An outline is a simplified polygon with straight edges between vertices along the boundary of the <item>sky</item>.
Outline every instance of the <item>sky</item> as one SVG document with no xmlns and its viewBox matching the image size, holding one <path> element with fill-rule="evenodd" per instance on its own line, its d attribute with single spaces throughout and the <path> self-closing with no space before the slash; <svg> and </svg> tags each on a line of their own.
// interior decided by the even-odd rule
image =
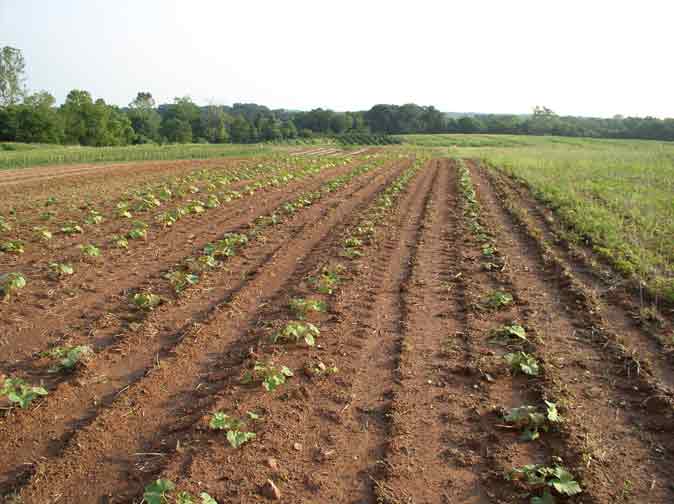
<svg viewBox="0 0 674 504">
<path fill-rule="evenodd" d="M 318 107 L 336 110 L 366 110 L 376 103 L 433 105 L 444 112 L 529 113 L 535 105 L 545 105 L 560 114 L 605 117 L 616 115 L 674 117 L 674 40 L 671 33 L 674 3 L 668 0 L 613 1 L 595 0 L 536 1 L 520 0 L 417 0 L 413 2 L 368 0 L 275 0 L 0 0 L 0 44 L 21 48 L 27 63 L 27 83 L 30 91 L 47 90 L 61 103 L 71 89 L 84 89 L 109 103 L 126 106 L 139 91 L 150 91 L 160 104 L 188 94 L 197 104 L 253 102 L 276 108 L 307 110 Z"/>
</svg>

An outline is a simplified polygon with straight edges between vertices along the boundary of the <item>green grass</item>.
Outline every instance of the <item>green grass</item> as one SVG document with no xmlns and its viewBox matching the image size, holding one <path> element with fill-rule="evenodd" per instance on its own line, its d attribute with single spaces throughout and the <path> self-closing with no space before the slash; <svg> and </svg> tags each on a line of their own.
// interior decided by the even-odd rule
<svg viewBox="0 0 674 504">
<path fill-rule="evenodd" d="M 226 144 L 214 145 L 206 144 L 156 145 L 146 145 L 115 147 L 90 147 L 47 145 L 7 143 L 0 143 L 0 169 L 18 168 L 40 165 L 84 163 L 115 162 L 157 160 L 200 159 L 216 157 L 227 157 L 248 156 L 268 153 L 275 149 L 272 145 L 256 144 L 246 145 Z"/>
<path fill-rule="evenodd" d="M 462 156 L 482 159 L 527 183 L 537 197 L 551 207 L 569 229 L 568 237 L 577 242 L 590 241 L 596 252 L 625 276 L 642 281 L 656 294 L 674 303 L 674 143 L 637 140 L 596 139 L 544 136 L 438 134 L 434 135 L 401 135 L 409 149 L 430 148 L 438 155 Z"/>
<path fill-rule="evenodd" d="M 590 139 L 562 139 L 551 137 L 539 137 L 537 144 L 505 148 L 480 149 L 473 153 L 491 164 L 524 181 L 532 188 L 536 196 L 554 209 L 563 222 L 571 228 L 570 238 L 580 242 L 589 237 L 596 252 L 626 276 L 642 280 L 656 293 L 674 303 L 674 144 L 651 141 L 596 140 Z"/>
</svg>

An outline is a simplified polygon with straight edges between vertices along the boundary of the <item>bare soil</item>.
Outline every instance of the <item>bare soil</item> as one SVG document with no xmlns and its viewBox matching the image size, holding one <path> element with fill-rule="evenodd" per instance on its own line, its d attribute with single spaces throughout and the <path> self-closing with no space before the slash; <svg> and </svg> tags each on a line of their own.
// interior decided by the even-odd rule
<svg viewBox="0 0 674 504">
<path fill-rule="evenodd" d="M 351 164 L 340 164 L 213 210 L 206 218 L 189 218 L 166 230 L 153 230 L 152 239 L 127 254 L 107 254 L 105 263 L 93 261 L 66 284 L 76 295 L 65 296 L 63 285 L 44 280 L 1 307 L 0 373 L 43 383 L 50 393 L 24 410 L 6 407 L 0 421 L 0 503 L 141 503 L 144 487 L 158 478 L 171 479 L 180 491 L 207 492 L 221 503 L 269 502 L 268 479 L 280 490 L 281 502 L 371 504 L 526 503 L 536 492 L 504 477 L 513 467 L 561 459 L 582 486 L 583 492 L 558 503 L 674 503 L 674 422 L 672 402 L 674 370 L 665 340 L 668 313 L 656 306 L 656 321 L 635 317 L 638 300 L 598 270 L 590 254 L 561 241 L 552 216 L 520 184 L 466 160 L 479 205 L 478 223 L 496 247 L 486 267 L 483 243 L 470 224 L 468 204 L 460 191 L 457 161 L 429 158 L 385 211 L 377 210 L 382 195 L 416 160 L 391 158 L 270 227 L 264 227 L 248 246 L 180 296 L 168 291 L 162 274 L 226 233 L 249 231 L 253 223 L 303 193 L 313 192 L 365 162 L 358 154 Z M 525 441 L 502 417 L 506 410 L 526 404 L 540 405 L 554 400 L 565 420 L 535 441 Z M 288 307 L 291 299 L 300 297 L 324 301 L 327 311 L 307 314 L 306 321 L 321 329 L 315 345 L 270 343 L 269 336 L 298 316 Z M 56 344 L 90 344 L 95 356 L 71 373 L 50 373 L 51 361 L 41 353 Z M 256 361 L 288 366 L 295 374 L 272 393 L 241 379 Z M 256 437 L 236 450 L 208 424 L 215 410 L 241 418 Z M 523 348 L 541 363 L 539 376 L 514 375 L 504 363 L 504 354 Z M 128 305 L 127 293 L 149 289 L 167 300 L 152 312 L 140 314 Z M 530 340 L 522 347 L 494 343 L 494 330 L 508 323 L 522 324 Z M 362 242 L 360 257 L 347 257 L 344 242 L 370 223 L 375 232 Z M 333 292 L 317 291 L 315 281 L 327 267 L 341 277 Z M 488 308 L 486 301 L 496 290 L 512 294 L 513 302 L 502 309 Z M 6 177 L 9 183 L 25 183 L 29 194 L 43 194 L 39 183 Z M 38 269 L 48 256 L 35 255 L 16 263 Z M 82 166 L 52 173 L 54 177 L 81 177 Z M 203 165 L 185 161 L 165 170 L 193 170 Z M 113 179 L 114 191 L 123 191 L 123 181 Z M 107 184 L 106 174 L 90 184 Z"/>
</svg>

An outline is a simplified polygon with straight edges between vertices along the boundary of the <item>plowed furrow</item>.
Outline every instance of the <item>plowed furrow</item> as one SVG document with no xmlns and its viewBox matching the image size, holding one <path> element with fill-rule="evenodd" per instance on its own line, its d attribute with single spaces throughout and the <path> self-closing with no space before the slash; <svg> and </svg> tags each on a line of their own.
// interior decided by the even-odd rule
<svg viewBox="0 0 674 504">
<path fill-rule="evenodd" d="M 7 373 L 12 366 L 12 362 L 21 361 L 36 352 L 46 350 L 49 345 L 61 340 L 73 338 L 73 333 L 87 334 L 97 332 L 106 333 L 99 327 L 107 322 L 100 318 L 123 315 L 127 304 L 126 293 L 131 289 L 144 284 L 159 281 L 166 269 L 201 251 L 205 245 L 226 232 L 245 226 L 257 217 L 265 215 L 283 203 L 292 200 L 300 190 L 312 191 L 328 180 L 349 170 L 351 166 L 344 166 L 322 172 L 308 181 L 298 181 L 280 189 L 262 192 L 239 204 L 211 211 L 206 218 L 190 222 L 186 221 L 169 232 L 164 233 L 134 250 L 132 254 L 122 254 L 95 268 L 91 275 L 105 279 L 105 283 L 97 282 L 95 289 L 83 290 L 73 300 L 62 293 L 58 301 L 49 301 L 47 309 L 37 306 L 23 308 L 15 319 L 15 324 L 7 328 L 3 336 L 14 343 L 2 357 L 2 369 Z"/>
<path fill-rule="evenodd" d="M 537 354 L 542 359 L 545 379 L 542 384 L 547 394 L 564 407 L 565 422 L 562 428 L 565 434 L 566 450 L 575 452 L 574 469 L 580 473 L 587 492 L 595 502 L 613 502 L 627 493 L 636 502 L 662 503 L 672 501 L 674 494 L 669 482 L 672 477 L 671 450 L 671 418 L 649 412 L 646 404 L 650 391 L 641 376 L 630 374 L 630 361 L 615 352 L 606 338 L 601 338 L 603 332 L 589 306 L 551 262 L 547 261 L 537 242 L 526 235 L 513 223 L 482 174 L 474 169 L 473 174 L 485 217 L 495 231 L 499 250 L 508 260 L 507 264 L 514 289 L 530 308 L 527 324 L 542 340 L 537 346 Z M 615 475 L 624 474 L 624 467 L 630 467 L 629 480 L 616 481 Z"/>
<path fill-rule="evenodd" d="M 336 423 L 341 423 L 350 398 L 345 395 L 353 374 L 353 322 L 342 322 L 343 317 L 353 318 L 353 309 L 344 309 L 339 300 L 330 304 L 329 313 L 311 320 L 319 325 L 321 332 L 317 348 L 290 345 L 285 349 L 261 344 L 273 330 L 268 322 L 294 318 L 287 308 L 288 301 L 292 296 L 316 297 L 318 293 L 306 283 L 307 276 L 315 274 L 321 265 L 345 263 L 341 252 L 341 243 L 349 232 L 335 235 L 326 242 L 320 244 L 290 279 L 287 286 L 257 314 L 257 320 L 252 324 L 248 347 L 252 348 L 256 359 L 272 359 L 295 370 L 295 377 L 277 393 L 266 393 L 258 387 L 252 390 L 240 383 L 241 371 L 226 372 L 228 385 L 213 408 L 244 419 L 247 411 L 256 411 L 264 417 L 261 422 L 248 422 L 258 435 L 252 444 L 244 449 L 234 450 L 225 443 L 213 442 L 222 436 L 207 430 L 208 415 L 188 438 L 189 450 L 175 456 L 162 472 L 162 477 L 176 481 L 180 487 L 197 493 L 201 485 L 222 499 L 233 502 L 243 501 L 248 496 L 259 495 L 261 484 L 270 476 L 283 488 L 284 499 L 295 501 L 318 499 L 322 502 L 342 502 L 344 488 L 338 489 L 339 497 L 335 496 L 330 474 L 326 473 L 326 464 L 351 462 L 351 456 L 332 449 L 334 437 L 332 431 Z M 338 295 L 350 299 L 355 291 L 356 298 L 366 282 L 372 281 L 369 266 L 364 263 L 362 271 L 356 263 L 347 262 L 349 269 L 359 268 L 355 275 L 346 274 L 351 278 Z M 314 376 L 306 373 L 306 366 L 321 361 L 331 366 L 336 364 L 340 367 L 336 375 Z M 221 477 L 211 471 L 223 461 L 233 465 L 239 470 Z M 343 228 L 351 230 L 362 218 L 353 214 Z M 267 456 L 279 461 L 276 469 L 260 463 Z M 409 200 L 401 206 L 402 213 L 408 210 Z"/>
<path fill-rule="evenodd" d="M 194 416 L 193 407 L 218 389 L 216 384 L 209 387 L 209 376 L 220 357 L 232 352 L 264 300 L 274 296 L 296 269 L 299 258 L 305 257 L 351 212 L 385 185 L 385 179 L 358 191 L 349 198 L 341 198 L 332 211 L 328 211 L 324 202 L 308 209 L 294 225 L 304 226 L 303 231 L 274 254 L 245 286 L 234 295 L 205 324 L 195 324 L 194 329 L 184 336 L 174 351 L 174 355 L 167 358 L 149 374 L 119 397 L 88 426 L 77 432 L 61 458 L 39 465 L 35 475 L 21 493 L 26 502 L 36 502 L 60 494 L 74 502 L 89 502 L 110 493 L 121 495 L 137 493 L 136 453 L 144 452 L 146 446 L 154 446 L 171 432 L 184 428 L 183 423 Z"/>
<path fill-rule="evenodd" d="M 501 195 L 536 234 L 540 240 L 546 243 L 568 270 L 572 272 L 582 287 L 600 308 L 603 316 L 612 332 L 620 335 L 620 343 L 640 359 L 671 394 L 674 390 L 674 370 L 672 366 L 674 355 L 666 346 L 671 343 L 666 340 L 673 330 L 672 322 L 654 305 L 650 305 L 643 300 L 643 292 L 633 293 L 621 282 L 616 283 L 615 274 L 607 276 L 597 269 L 598 261 L 591 256 L 591 252 L 583 250 L 563 240 L 549 222 L 548 217 L 540 205 L 534 202 L 531 196 L 506 176 L 492 172 L 484 172 Z"/>
</svg>

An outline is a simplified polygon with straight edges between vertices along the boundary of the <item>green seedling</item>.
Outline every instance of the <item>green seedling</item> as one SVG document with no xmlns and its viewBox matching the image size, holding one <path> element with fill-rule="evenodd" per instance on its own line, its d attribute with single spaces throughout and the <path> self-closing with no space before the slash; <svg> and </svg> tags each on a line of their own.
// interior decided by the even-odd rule
<svg viewBox="0 0 674 504">
<path fill-rule="evenodd" d="M 212 256 L 208 255 L 203 255 L 196 258 L 188 258 L 186 261 L 186 267 L 192 272 L 201 272 L 218 267 L 222 264 Z"/>
<path fill-rule="evenodd" d="M 25 243 L 21 240 L 7 240 L 7 241 L 0 243 L 0 250 L 6 253 L 17 254 L 23 254 L 25 251 Z"/>
<path fill-rule="evenodd" d="M 519 352 L 506 354 L 504 357 L 514 374 L 521 373 L 531 376 L 538 376 L 540 370 L 538 361 L 531 355 L 521 351 Z"/>
<path fill-rule="evenodd" d="M 72 223 L 65 223 L 60 229 L 61 232 L 66 235 L 82 234 L 83 233 L 83 229 L 80 225 Z"/>
<path fill-rule="evenodd" d="M 173 288 L 176 293 L 180 293 L 189 286 L 198 284 L 199 279 L 198 275 L 179 270 L 168 273 L 164 276 L 169 282 Z"/>
<path fill-rule="evenodd" d="M 76 364 L 83 362 L 90 357 L 93 352 L 92 348 L 87 345 L 79 345 L 81 346 L 69 347 L 56 347 L 48 352 L 49 356 L 55 359 L 59 359 L 58 364 L 51 368 L 50 372 L 71 371 L 78 365 Z"/>
<path fill-rule="evenodd" d="M 93 210 L 85 217 L 84 222 L 89 225 L 97 225 L 101 224 L 104 220 L 104 217 L 98 212 L 94 210 Z"/>
<path fill-rule="evenodd" d="M 305 364 L 304 369 L 305 373 L 309 376 L 320 376 L 334 374 L 338 373 L 339 369 L 335 366 L 328 366 L 323 362 L 319 360 L 317 363 L 311 362 Z"/>
<path fill-rule="evenodd" d="M 542 491 L 541 495 L 531 497 L 530 504 L 555 504 L 556 500 L 553 491 L 557 494 L 567 496 L 571 496 L 579 494 L 582 490 L 579 484 L 571 473 L 564 467 L 555 463 L 553 466 L 547 466 L 540 464 L 532 464 L 513 469 L 505 476 L 512 481 L 519 481 L 532 491 Z"/>
<path fill-rule="evenodd" d="M 225 430 L 228 441 L 233 448 L 238 448 L 242 445 L 255 438 L 256 434 L 252 432 L 247 432 L 242 430 L 246 425 L 240 420 L 234 418 L 222 412 L 215 412 L 209 423 L 210 429 Z"/>
<path fill-rule="evenodd" d="M 3 218 L 5 217 L 0 216 L 0 232 L 8 232 L 12 230 L 12 226 Z"/>
<path fill-rule="evenodd" d="M 551 402 L 545 401 L 546 409 L 544 413 L 534 406 L 527 405 L 511 409 L 503 418 L 507 423 L 522 431 L 522 440 L 534 440 L 540 438 L 540 431 L 548 432 L 553 424 L 557 424 L 562 422 L 562 418 L 559 414 L 555 403 Z"/>
<path fill-rule="evenodd" d="M 111 244 L 118 248 L 127 249 L 128 249 L 128 241 L 125 236 L 117 235 L 112 235 L 110 241 Z"/>
<path fill-rule="evenodd" d="M 528 342 L 526 331 L 520 324 L 507 324 L 493 331 L 493 339 L 499 342 L 507 344 L 520 344 Z"/>
<path fill-rule="evenodd" d="M 57 199 L 55 197 L 51 196 L 46 199 L 44 207 L 45 206 L 46 207 L 51 206 L 57 203 Z"/>
<path fill-rule="evenodd" d="M 162 301 L 159 296 L 150 292 L 143 292 L 134 294 L 130 297 L 130 301 L 139 309 L 146 311 L 150 311 L 160 305 Z"/>
<path fill-rule="evenodd" d="M 333 269 L 326 266 L 321 271 L 318 277 L 313 277 L 308 280 L 312 283 L 318 292 L 322 294 L 332 294 L 341 281 L 340 273 L 343 271 L 343 267 L 338 266 Z"/>
<path fill-rule="evenodd" d="M 312 324 L 307 322 L 288 322 L 284 328 L 272 334 L 270 339 L 273 344 L 280 340 L 297 343 L 303 340 L 308 346 L 315 346 L 315 338 L 320 335 L 320 330 Z"/>
<path fill-rule="evenodd" d="M 222 204 L 221 203 L 217 196 L 216 196 L 212 194 L 210 195 L 209 195 L 205 204 L 205 207 L 209 209 L 213 209 L 218 207 Z"/>
<path fill-rule="evenodd" d="M 115 214 L 116 212 L 117 217 L 124 218 L 132 218 L 133 216 L 130 210 L 130 206 L 129 203 L 125 202 L 121 202 L 116 205 L 116 209 Z"/>
<path fill-rule="evenodd" d="M 53 277 L 60 278 L 74 274 L 74 269 L 72 265 L 64 263 L 52 262 L 49 266 L 50 273 Z"/>
<path fill-rule="evenodd" d="M 42 212 L 39 217 L 41 219 L 39 220 L 47 221 L 51 220 L 56 214 L 55 212 L 51 211 L 44 211 L 46 212 Z"/>
<path fill-rule="evenodd" d="M 501 291 L 493 291 L 488 297 L 485 303 L 487 307 L 498 310 L 505 307 L 509 305 L 513 302 L 513 296 L 509 293 Z"/>
<path fill-rule="evenodd" d="M 265 390 L 270 392 L 275 390 L 279 386 L 285 383 L 287 378 L 294 376 L 293 372 L 285 366 L 278 367 L 270 363 L 262 363 L 256 360 L 253 370 L 245 372 L 241 381 L 243 384 L 247 384 L 255 382 L 260 382 Z"/>
<path fill-rule="evenodd" d="M 227 233 L 223 239 L 211 244 L 206 245 L 204 249 L 204 255 L 207 255 L 215 257 L 230 257 L 235 255 L 240 248 L 248 243 L 248 238 L 245 234 Z"/>
<path fill-rule="evenodd" d="M 201 214 L 205 212 L 206 210 L 205 205 L 203 202 L 196 200 L 192 200 L 194 201 L 190 201 L 186 207 L 189 213 L 197 214 Z"/>
<path fill-rule="evenodd" d="M 98 257 L 102 254 L 99 248 L 92 244 L 82 244 L 78 246 L 78 247 L 84 255 L 91 257 Z"/>
<path fill-rule="evenodd" d="M 42 241 L 48 241 L 52 239 L 53 238 L 53 234 L 47 228 L 43 227 L 34 227 L 33 229 L 36 238 Z"/>
<path fill-rule="evenodd" d="M 14 272 L 4 274 L 0 274 L 0 298 L 4 300 L 9 300 L 11 296 L 15 294 L 19 290 L 23 289 L 26 285 L 26 278 L 20 273 Z"/>
<path fill-rule="evenodd" d="M 0 388 L 0 396 L 6 396 L 10 402 L 15 403 L 22 409 L 28 407 L 33 400 L 40 396 L 45 396 L 48 394 L 47 390 L 42 387 L 36 387 L 29 385 L 23 380 L 19 378 L 5 378 L 2 388 Z"/>
<path fill-rule="evenodd" d="M 134 221 L 132 228 L 126 235 L 127 238 L 136 240 L 139 239 L 147 239 L 147 230 L 149 226 L 145 223 L 141 221 Z"/>
<path fill-rule="evenodd" d="M 298 319 L 303 320 L 309 312 L 326 312 L 326 304 L 323 302 L 318 300 L 299 298 L 292 298 L 289 302 L 289 308 Z"/>
<path fill-rule="evenodd" d="M 495 247 L 489 244 L 486 244 L 482 246 L 482 253 L 483 257 L 488 258 L 493 258 L 495 255 L 496 250 Z"/>
</svg>

